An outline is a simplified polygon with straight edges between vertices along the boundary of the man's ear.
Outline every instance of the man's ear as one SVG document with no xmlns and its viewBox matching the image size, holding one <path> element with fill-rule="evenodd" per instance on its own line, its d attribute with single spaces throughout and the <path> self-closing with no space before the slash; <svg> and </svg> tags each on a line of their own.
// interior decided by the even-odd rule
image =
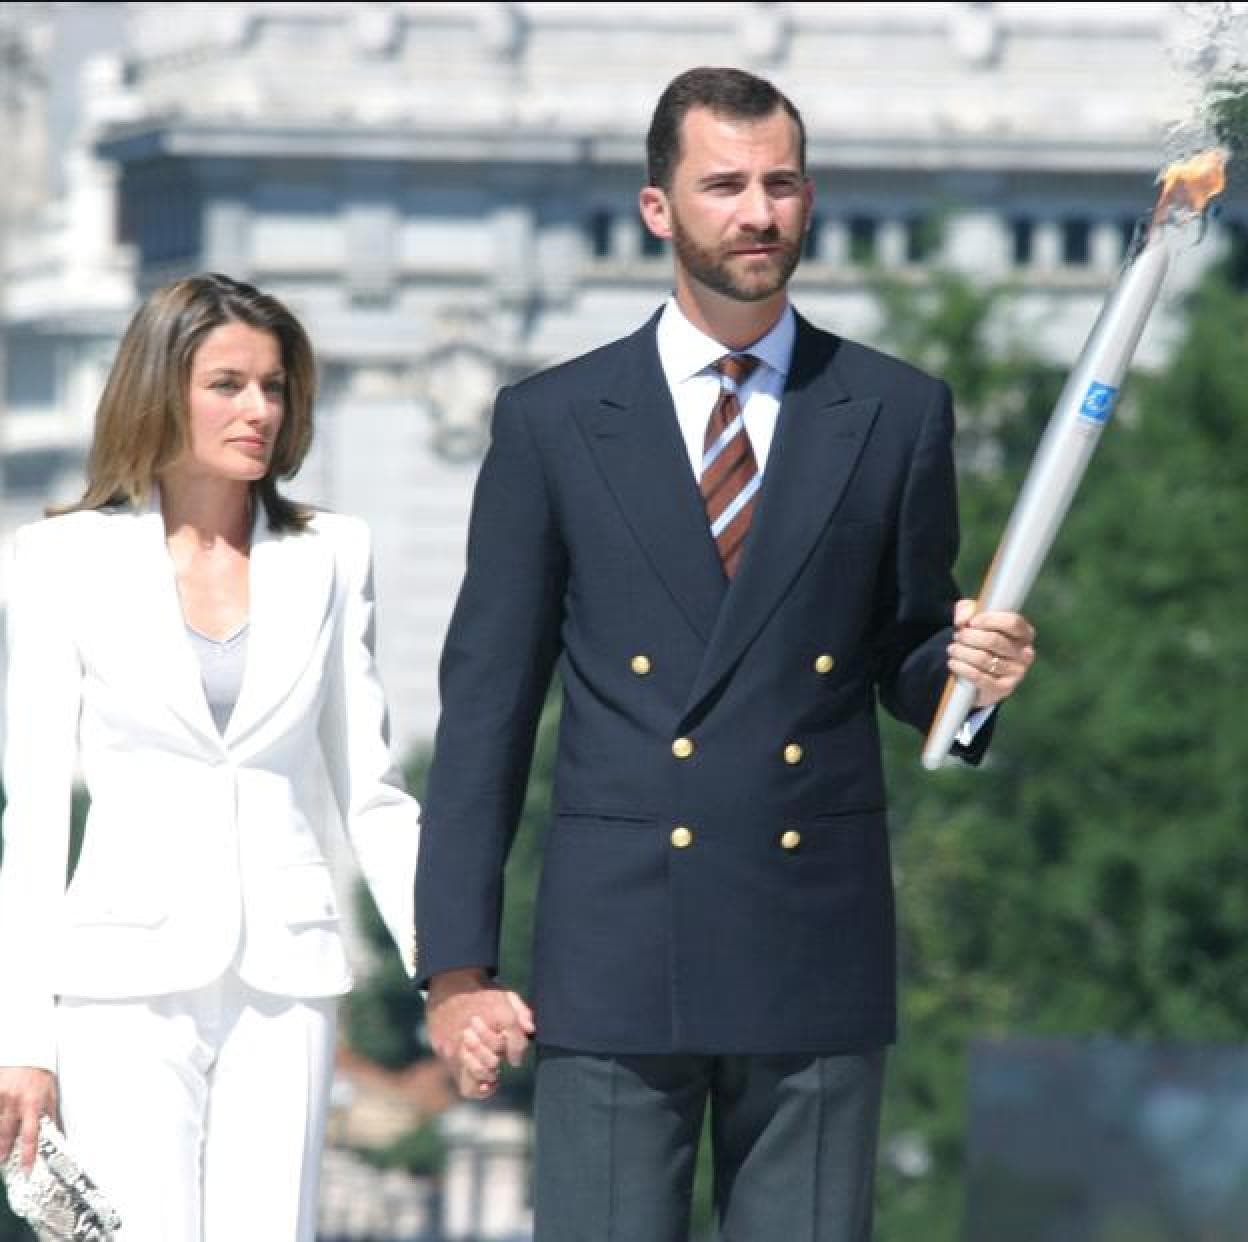
<svg viewBox="0 0 1248 1242">
<path fill-rule="evenodd" d="M 663 240 L 670 240 L 672 236 L 669 202 L 665 191 L 655 186 L 647 186 L 642 188 L 639 194 L 639 208 L 643 222 L 653 235 Z"/>
</svg>

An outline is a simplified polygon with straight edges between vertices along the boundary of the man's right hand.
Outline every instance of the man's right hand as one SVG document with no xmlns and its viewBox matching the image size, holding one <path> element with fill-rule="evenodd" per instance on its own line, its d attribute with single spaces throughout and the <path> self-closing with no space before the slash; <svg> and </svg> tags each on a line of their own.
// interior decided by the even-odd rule
<svg viewBox="0 0 1248 1242">
<path fill-rule="evenodd" d="M 531 1010 L 518 994 L 490 982 L 484 970 L 472 968 L 445 972 L 431 978 L 426 1009 L 429 1033 L 433 1049 L 450 1071 L 460 1094 L 467 1098 L 485 1098 L 496 1092 L 503 1059 L 515 1066 L 521 1062 L 536 1028 Z"/>
<path fill-rule="evenodd" d="M 58 1113 L 57 1078 L 47 1070 L 29 1067 L 2 1067 L 0 1071 L 0 1163 L 5 1162 L 15 1144 L 20 1147 L 22 1165 L 28 1171 L 34 1166 L 40 1116 L 47 1115 L 55 1119 Z"/>
</svg>

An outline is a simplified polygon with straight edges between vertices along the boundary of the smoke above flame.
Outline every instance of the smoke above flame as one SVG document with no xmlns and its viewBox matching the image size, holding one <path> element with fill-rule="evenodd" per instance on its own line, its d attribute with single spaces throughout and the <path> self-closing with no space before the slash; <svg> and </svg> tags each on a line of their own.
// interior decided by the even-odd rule
<svg viewBox="0 0 1248 1242">
<path fill-rule="evenodd" d="M 1210 200 L 1225 190 L 1225 167 L 1229 154 L 1224 147 L 1215 147 L 1183 160 L 1171 164 L 1163 170 L 1158 179 L 1162 187 L 1152 218 L 1152 226 L 1157 227 L 1173 217 L 1184 219 L 1203 214 Z"/>
</svg>

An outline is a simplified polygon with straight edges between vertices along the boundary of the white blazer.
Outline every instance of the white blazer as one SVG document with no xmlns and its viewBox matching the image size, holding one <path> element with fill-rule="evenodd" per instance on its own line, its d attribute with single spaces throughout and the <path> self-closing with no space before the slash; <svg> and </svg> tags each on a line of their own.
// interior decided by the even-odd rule
<svg viewBox="0 0 1248 1242">
<path fill-rule="evenodd" d="M 413 887 L 420 807 L 404 790 L 388 751 L 383 694 L 374 667 L 370 537 L 361 520 L 318 512 L 306 532 L 273 534 L 261 516 L 251 552 L 249 637 L 242 688 L 223 737 L 213 722 L 182 616 L 158 503 L 149 510 L 82 511 L 26 525 L 16 535 L 8 604 L 9 658 L 0 913 L 0 1064 L 55 1067 L 53 1011 L 55 995 L 106 998 L 158 995 L 207 985 L 237 960 L 242 979 L 260 990 L 298 998 L 342 994 L 352 985 L 329 866 L 335 819 L 326 803 L 318 753 L 323 754 L 338 811 L 372 894 L 410 974 L 416 972 Z M 66 890 L 71 788 L 79 760 L 91 802 L 79 866 Z"/>
</svg>

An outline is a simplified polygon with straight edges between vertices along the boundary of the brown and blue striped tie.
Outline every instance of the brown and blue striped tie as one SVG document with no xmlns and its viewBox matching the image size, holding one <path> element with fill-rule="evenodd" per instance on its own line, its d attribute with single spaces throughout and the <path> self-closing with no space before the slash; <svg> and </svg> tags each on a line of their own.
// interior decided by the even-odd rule
<svg viewBox="0 0 1248 1242">
<path fill-rule="evenodd" d="M 750 525 L 761 480 L 738 398 L 738 390 L 760 362 L 751 354 L 725 356 L 714 365 L 720 376 L 721 390 L 708 422 L 705 438 L 700 487 L 711 529 L 725 573 L 730 579 L 735 575 Z"/>
</svg>

